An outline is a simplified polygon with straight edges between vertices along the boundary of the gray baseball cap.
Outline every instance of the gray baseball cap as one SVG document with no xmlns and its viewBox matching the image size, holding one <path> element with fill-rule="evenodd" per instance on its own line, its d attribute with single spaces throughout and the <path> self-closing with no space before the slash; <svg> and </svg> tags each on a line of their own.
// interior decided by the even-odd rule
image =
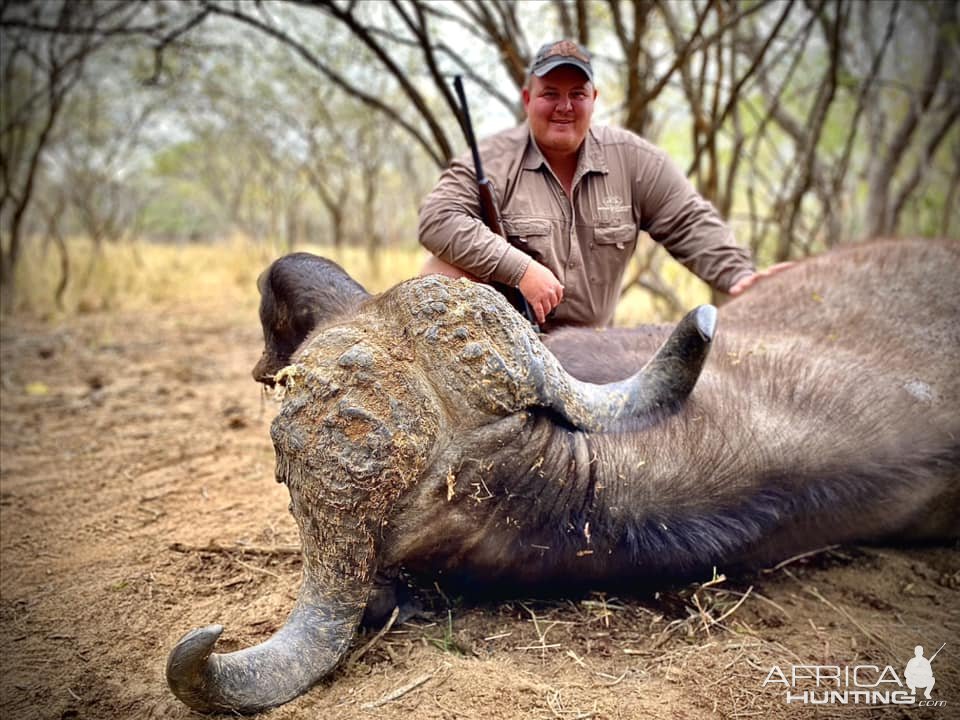
<svg viewBox="0 0 960 720">
<path fill-rule="evenodd" d="M 571 65 L 582 71 L 591 83 L 594 81 L 593 72 L 591 64 L 591 53 L 583 47 L 570 40 L 560 40 L 543 45 L 538 51 L 530 67 L 530 73 L 541 78 L 554 69 L 562 65 Z"/>
</svg>

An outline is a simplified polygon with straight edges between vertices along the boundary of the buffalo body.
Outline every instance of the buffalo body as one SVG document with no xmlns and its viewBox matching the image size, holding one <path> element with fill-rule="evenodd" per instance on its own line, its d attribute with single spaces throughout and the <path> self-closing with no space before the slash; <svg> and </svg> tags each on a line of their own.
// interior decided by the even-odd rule
<svg viewBox="0 0 960 720">
<path fill-rule="evenodd" d="M 766 281 L 721 309 L 714 341 L 711 314 L 701 312 L 676 329 L 563 330 L 540 341 L 496 293 L 482 285 L 433 277 L 404 283 L 367 301 L 352 293 L 349 307 L 330 314 L 275 376 L 286 395 L 272 431 L 277 453 L 277 479 L 288 485 L 304 548 L 304 587 L 287 625 L 265 645 L 229 655 L 210 655 L 220 629 L 215 626 L 192 632 L 172 651 L 167 675 L 176 694 L 196 708 L 254 711 L 291 699 L 330 671 L 343 655 L 379 576 L 400 568 L 475 585 L 531 589 L 562 584 L 628 585 L 710 568 L 771 562 L 813 548 L 839 542 L 955 538 L 960 534 L 960 324 L 960 248 L 950 241 L 889 241 L 849 247 L 806 262 Z M 645 372 L 625 378 L 653 357 Z"/>
</svg>

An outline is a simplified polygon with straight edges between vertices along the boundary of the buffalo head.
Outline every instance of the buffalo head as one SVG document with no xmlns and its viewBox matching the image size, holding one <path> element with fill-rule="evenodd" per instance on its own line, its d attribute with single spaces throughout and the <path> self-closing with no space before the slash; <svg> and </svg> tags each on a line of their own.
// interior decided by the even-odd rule
<svg viewBox="0 0 960 720">
<path fill-rule="evenodd" d="M 167 675 L 172 690 L 187 704 L 199 710 L 257 711 L 292 699 L 330 671 L 343 656 L 365 607 L 378 560 L 379 541 L 399 498 L 413 488 L 440 454 L 470 436 L 475 448 L 502 446 L 513 430 L 496 422 L 534 409 L 553 414 L 560 423 L 599 433 L 623 421 L 674 410 L 692 392 L 708 352 L 717 314 L 711 305 L 690 312 L 645 366 L 628 379 L 601 386 L 572 378 L 498 292 L 466 280 L 453 281 L 435 276 L 405 283 L 355 308 L 348 319 L 322 326 L 272 378 L 284 389 L 284 403 L 271 431 L 277 455 L 277 480 L 288 486 L 304 549 L 304 580 L 297 603 L 284 628 L 262 646 L 226 655 L 210 655 L 221 628 L 215 625 L 188 633 L 169 656 Z"/>
</svg>

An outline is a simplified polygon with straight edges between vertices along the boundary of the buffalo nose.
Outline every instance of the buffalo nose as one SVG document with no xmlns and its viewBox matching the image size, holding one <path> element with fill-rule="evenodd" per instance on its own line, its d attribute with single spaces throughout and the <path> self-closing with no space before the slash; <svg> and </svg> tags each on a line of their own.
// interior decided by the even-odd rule
<svg viewBox="0 0 960 720">
<path fill-rule="evenodd" d="M 252 370 L 251 375 L 256 382 L 261 383 L 272 388 L 275 384 L 274 376 L 277 363 L 271 362 L 271 358 L 263 355 Z"/>
</svg>

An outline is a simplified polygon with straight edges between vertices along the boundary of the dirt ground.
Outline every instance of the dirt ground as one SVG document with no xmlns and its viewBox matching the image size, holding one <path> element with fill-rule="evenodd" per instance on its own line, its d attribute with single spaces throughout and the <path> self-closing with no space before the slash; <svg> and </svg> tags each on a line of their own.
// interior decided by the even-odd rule
<svg viewBox="0 0 960 720">
<path fill-rule="evenodd" d="M 277 408 L 248 375 L 261 349 L 253 307 L 157 309 L 143 314 L 84 315 L 58 327 L 11 319 L 2 327 L 2 470 L 0 492 L 0 652 L 3 718 L 183 718 L 193 716 L 165 687 L 166 654 L 185 631 L 217 621 L 226 627 L 220 649 L 232 650 L 264 640 L 282 624 L 299 588 L 298 537 L 287 507 L 286 488 L 273 481 L 273 453 L 267 428 Z M 831 548 L 762 572 L 638 597 L 595 595 L 564 600 L 475 603 L 452 597 L 437 604 L 434 617 L 396 626 L 380 637 L 367 630 L 354 641 L 355 658 L 303 697 L 267 715 L 278 720 L 340 718 L 594 719 L 752 717 L 960 717 L 960 550 L 952 546 Z M 764 682 L 775 665 L 788 676 L 793 665 L 890 666 L 901 676 L 918 643 L 930 654 L 946 642 L 934 662 L 936 707 L 875 708 L 787 704 L 784 685 Z"/>
</svg>

